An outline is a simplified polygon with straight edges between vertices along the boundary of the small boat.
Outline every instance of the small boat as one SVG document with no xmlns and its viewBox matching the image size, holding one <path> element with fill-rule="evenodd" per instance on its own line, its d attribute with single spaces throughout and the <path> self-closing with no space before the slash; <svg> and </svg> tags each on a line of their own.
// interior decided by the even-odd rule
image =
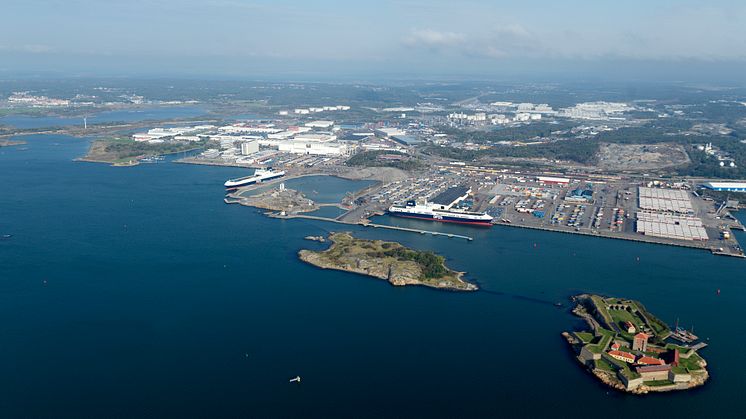
<svg viewBox="0 0 746 419">
<path fill-rule="evenodd" d="M 301 382 L 301 378 L 300 376 L 296 376 L 296 377 L 289 380 L 290 383 L 295 382 L 299 383 Z"/>
<path fill-rule="evenodd" d="M 12 237 L 12 234 L 4 234 L 0 237 L 2 237 L 2 239 L 8 239 Z"/>
</svg>

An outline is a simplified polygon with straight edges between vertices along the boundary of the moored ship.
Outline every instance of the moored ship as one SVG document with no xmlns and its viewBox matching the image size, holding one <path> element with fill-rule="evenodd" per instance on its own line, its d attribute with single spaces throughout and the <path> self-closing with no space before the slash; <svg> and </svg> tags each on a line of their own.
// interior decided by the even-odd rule
<svg viewBox="0 0 746 419">
<path fill-rule="evenodd" d="M 460 209 L 455 209 L 432 203 L 418 204 L 414 201 L 408 201 L 403 205 L 392 205 L 388 210 L 389 215 L 408 218 L 414 218 L 430 220 L 434 221 L 485 226 L 491 226 L 493 218 L 489 215 L 484 213 L 468 211 Z"/>
<path fill-rule="evenodd" d="M 257 169 L 253 175 L 241 178 L 231 179 L 225 182 L 224 186 L 228 189 L 237 189 L 237 188 L 263 182 L 281 177 L 285 175 L 285 171 L 275 171 L 270 168 L 266 169 Z"/>
</svg>

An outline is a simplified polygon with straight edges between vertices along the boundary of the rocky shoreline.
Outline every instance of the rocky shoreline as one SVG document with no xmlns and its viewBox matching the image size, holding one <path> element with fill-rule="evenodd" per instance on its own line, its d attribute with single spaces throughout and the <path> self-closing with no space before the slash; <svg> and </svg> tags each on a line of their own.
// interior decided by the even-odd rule
<svg viewBox="0 0 746 419">
<path fill-rule="evenodd" d="M 455 291 L 474 291 L 479 288 L 475 285 L 463 280 L 463 272 L 457 272 L 446 268 L 446 273 L 442 277 L 429 278 L 424 275 L 421 267 L 414 260 L 399 260 L 386 256 L 377 256 L 381 249 L 407 249 L 397 243 L 357 239 L 346 233 L 333 233 L 328 237 L 332 243 L 331 247 L 324 251 L 299 250 L 298 255 L 300 260 L 323 269 L 331 269 L 345 271 L 373 277 L 388 281 L 393 286 L 408 286 L 415 285 Z"/>
<path fill-rule="evenodd" d="M 709 378 L 705 360 L 696 353 L 696 348 L 684 347 L 665 343 L 665 339 L 670 333 L 667 327 L 655 344 L 651 341 L 648 352 L 635 351 L 635 344 L 628 346 L 631 333 L 625 334 L 616 326 L 609 329 L 608 312 L 603 312 L 607 303 L 616 311 L 624 304 L 634 305 L 635 309 L 643 305 L 633 300 L 611 299 L 593 295 L 584 294 L 572 298 L 578 304 L 573 308 L 572 313 L 584 319 L 591 330 L 584 332 L 562 332 L 562 336 L 573 349 L 576 360 L 604 384 L 616 390 L 638 395 L 643 395 L 648 393 L 687 390 L 704 385 Z M 675 355 L 660 363 L 658 374 L 664 374 L 667 370 L 667 376 L 661 377 L 648 367 L 652 362 L 663 358 L 663 353 Z M 624 362 L 619 360 L 619 355 L 634 355 L 629 352 L 637 353 L 637 359 Z M 642 308 L 642 318 L 656 318 Z M 658 353 L 654 358 L 649 355 L 651 351 Z M 683 368 L 684 360 L 693 359 L 687 363 Z M 673 358 L 673 364 L 668 364 Z M 631 309 L 621 308 L 626 311 Z"/>
<path fill-rule="evenodd" d="M 26 142 L 21 140 L 0 140 L 0 147 L 6 147 L 13 146 L 22 145 L 26 144 Z"/>
</svg>

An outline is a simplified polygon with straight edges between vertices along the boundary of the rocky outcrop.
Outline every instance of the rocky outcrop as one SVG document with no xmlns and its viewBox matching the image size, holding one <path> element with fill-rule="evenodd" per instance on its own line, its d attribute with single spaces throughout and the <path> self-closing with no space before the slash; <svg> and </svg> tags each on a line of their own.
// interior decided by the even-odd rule
<svg viewBox="0 0 746 419">
<path fill-rule="evenodd" d="M 443 289 L 463 291 L 472 291 L 477 289 L 476 285 L 467 282 L 462 279 L 463 273 L 448 270 L 447 274 L 440 278 L 426 278 L 419 264 L 412 260 L 400 260 L 394 257 L 372 256 L 381 254 L 382 245 L 386 243 L 385 249 L 390 249 L 396 246 L 403 247 L 397 243 L 355 239 L 347 234 L 331 234 L 330 239 L 333 243 L 331 247 L 325 251 L 319 252 L 304 249 L 298 252 L 299 258 L 303 261 L 323 269 L 333 269 L 356 273 L 385 280 L 395 286 L 419 285 Z"/>
</svg>

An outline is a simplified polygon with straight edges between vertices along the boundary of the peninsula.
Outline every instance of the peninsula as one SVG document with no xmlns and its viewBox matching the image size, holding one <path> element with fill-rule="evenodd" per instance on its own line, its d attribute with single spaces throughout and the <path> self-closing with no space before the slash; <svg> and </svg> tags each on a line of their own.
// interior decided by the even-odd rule
<svg viewBox="0 0 746 419">
<path fill-rule="evenodd" d="M 190 151 L 204 148 L 205 141 L 191 142 L 185 142 L 155 143 L 139 142 L 125 138 L 110 138 L 108 139 L 100 139 L 92 141 L 88 151 L 85 156 L 78 159 L 80 161 L 100 163 L 108 163 L 117 166 L 130 166 L 137 165 L 141 160 L 153 157 Z"/>
<path fill-rule="evenodd" d="M 19 141 L 13 140 L 0 140 L 0 147 L 7 147 L 9 146 L 22 145 L 27 143 L 25 141 L 17 140 Z"/>
<path fill-rule="evenodd" d="M 647 311 L 641 303 L 632 300 L 584 294 L 573 298 L 577 303 L 572 313 L 585 319 L 591 330 L 562 334 L 574 350 L 580 363 L 584 365 L 598 378 L 607 385 L 619 390 L 637 394 L 688 389 L 702 385 L 709 377 L 705 360 L 696 352 L 708 345 L 704 343 L 694 343 L 699 339 L 691 333 L 678 327 L 673 331 L 663 322 Z M 673 343 L 669 340 L 677 340 L 683 344 Z"/>
<path fill-rule="evenodd" d="M 308 198 L 301 192 L 291 189 L 286 189 L 283 187 L 260 192 L 256 194 L 244 196 L 243 192 L 233 195 L 229 195 L 225 200 L 226 203 L 238 203 L 242 205 L 279 212 L 287 214 L 294 214 L 311 212 L 319 209 L 321 205 Z"/>
<path fill-rule="evenodd" d="M 430 252 L 409 249 L 398 243 L 355 238 L 350 233 L 331 233 L 328 238 L 332 243 L 329 249 L 323 251 L 299 250 L 299 258 L 308 263 L 324 269 L 333 269 L 357 273 L 383 279 L 396 286 L 418 285 L 441 289 L 460 291 L 476 291 L 477 286 L 462 279 L 463 273 L 446 268 L 443 257 Z"/>
</svg>

